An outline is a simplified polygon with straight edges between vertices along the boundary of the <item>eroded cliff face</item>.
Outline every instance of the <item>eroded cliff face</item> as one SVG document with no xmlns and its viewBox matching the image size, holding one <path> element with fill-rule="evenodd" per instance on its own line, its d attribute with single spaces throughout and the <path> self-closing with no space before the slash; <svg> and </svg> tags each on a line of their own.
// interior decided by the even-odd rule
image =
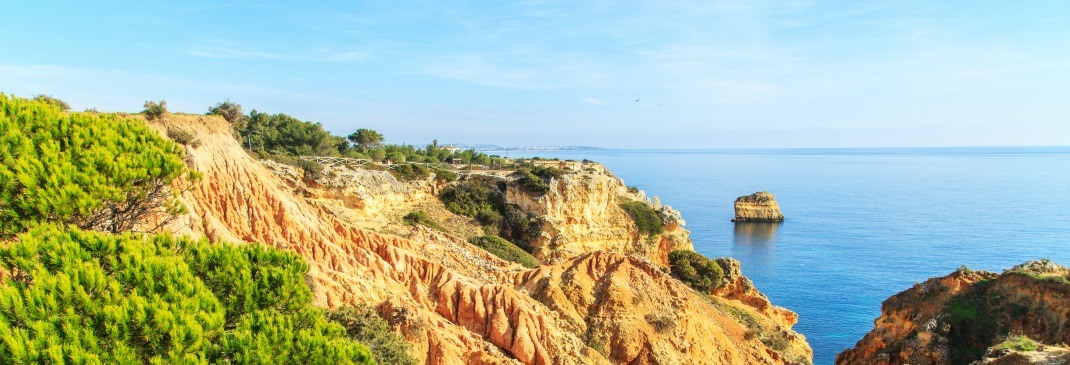
<svg viewBox="0 0 1070 365">
<path fill-rule="evenodd" d="M 180 197 L 191 211 L 168 227 L 173 232 L 236 242 L 254 241 L 294 251 L 310 262 L 309 274 L 317 304 L 326 307 L 362 303 L 374 305 L 414 345 L 413 354 L 425 364 L 776 364 L 808 362 L 812 354 L 804 339 L 790 331 L 790 322 L 757 304 L 744 289 L 724 297 L 699 295 L 642 257 L 593 249 L 531 270 L 504 261 L 468 243 L 461 237 L 422 227 L 405 227 L 404 237 L 378 233 L 361 227 L 387 231 L 400 229 L 393 217 L 430 201 L 436 187 L 417 182 L 406 188 L 383 176 L 334 175 L 338 182 L 303 182 L 285 167 L 259 162 L 248 156 L 230 135 L 230 127 L 221 118 L 202 116 L 169 116 L 149 124 L 163 132 L 170 127 L 192 132 L 198 140 L 186 147 L 188 164 L 204 176 Z M 383 191 L 402 191 L 409 188 L 414 190 L 394 197 L 376 195 Z"/>
<path fill-rule="evenodd" d="M 734 203 L 735 216 L 733 222 L 778 222 L 784 220 L 784 216 L 780 211 L 779 207 L 772 194 L 762 191 L 746 196 L 742 196 L 736 199 Z"/>
<path fill-rule="evenodd" d="M 662 266 L 667 266 L 667 254 L 674 250 L 693 250 L 688 231 L 682 227 L 686 224 L 678 212 L 669 207 L 648 200 L 642 191 L 628 188 L 623 181 L 602 168 L 573 172 L 551 181 L 551 189 L 544 195 L 533 195 L 513 186 L 509 187 L 505 193 L 506 201 L 542 217 L 544 224 L 540 238 L 532 243 L 534 255 L 545 262 L 560 262 L 588 252 L 599 251 L 608 251 L 644 257 Z M 650 202 L 662 217 L 664 233 L 652 237 L 641 233 L 632 219 L 620 205 L 632 201 Z"/>
<path fill-rule="evenodd" d="M 1070 343 L 1070 284 L 1067 280 L 1070 271 L 1049 261 L 1033 261 L 1015 267 L 1000 274 L 962 269 L 944 277 L 930 279 L 890 298 L 883 303 L 881 316 L 875 321 L 874 329 L 852 348 L 838 354 L 836 364 L 966 364 L 981 360 L 987 351 L 988 356 L 984 363 L 1020 363 L 1013 359 L 1046 355 L 1025 352 L 1002 359 L 1007 353 L 993 353 L 991 348 L 1013 336 L 1023 336 L 1045 344 Z"/>
</svg>

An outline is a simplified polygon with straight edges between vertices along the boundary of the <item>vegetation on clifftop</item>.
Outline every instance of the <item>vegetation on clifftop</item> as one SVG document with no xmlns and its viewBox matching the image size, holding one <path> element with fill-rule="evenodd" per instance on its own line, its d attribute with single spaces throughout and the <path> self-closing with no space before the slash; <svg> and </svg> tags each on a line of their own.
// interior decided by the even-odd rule
<svg viewBox="0 0 1070 365">
<path fill-rule="evenodd" d="M 35 224 L 47 221 L 74 225 L 84 229 L 118 232 L 137 229 L 147 217 L 157 216 L 162 224 L 168 217 L 185 210 L 176 200 L 171 182 L 187 172 L 180 146 L 163 138 L 136 119 L 96 113 L 67 113 L 46 101 L 33 101 L 0 94 L 0 238 L 21 232 Z M 154 224 L 143 228 L 149 230 L 156 228 Z"/>
<path fill-rule="evenodd" d="M 252 110 L 246 115 L 242 115 L 242 105 L 227 100 L 209 108 L 208 114 L 220 115 L 230 122 L 236 136 L 244 148 L 261 154 L 295 156 L 308 155 L 368 159 L 378 162 L 405 163 L 458 163 L 500 166 L 506 163 L 506 159 L 481 153 L 474 150 L 454 151 L 438 145 L 436 141 L 421 148 L 411 145 L 386 144 L 384 136 L 374 130 L 363 128 L 358 129 L 347 137 L 337 136 L 324 129 L 321 124 L 310 121 L 304 121 L 284 113 L 270 114 Z"/>
<path fill-rule="evenodd" d="M 621 204 L 621 206 L 633 220 L 641 233 L 652 235 L 662 234 L 663 230 L 662 226 L 663 224 L 660 214 L 655 209 L 645 202 L 635 201 Z"/>
<path fill-rule="evenodd" d="M 507 204 L 499 188 L 486 182 L 467 180 L 450 186 L 444 189 L 440 195 L 440 199 L 448 210 L 456 214 L 473 218 L 482 225 L 488 234 L 493 233 L 512 242 L 526 250 L 530 250 L 529 243 L 535 240 L 540 233 L 541 221 L 536 215 L 524 211 L 514 204 Z"/>
<path fill-rule="evenodd" d="M 139 120 L 102 113 L 67 113 L 48 100 L 34 101 L 0 95 L 0 274 L 0 363 L 269 363 L 292 364 L 326 363 L 373 364 L 369 351 L 311 305 L 312 295 L 306 280 L 307 264 L 298 255 L 257 244 L 236 245 L 160 235 L 133 234 L 130 230 L 152 230 L 183 210 L 172 189 L 179 177 L 198 178 L 186 168 L 181 147 L 163 138 Z M 112 234 L 88 230 L 127 233 Z"/>
<path fill-rule="evenodd" d="M 518 169 L 509 176 L 514 178 L 518 186 L 526 193 L 540 195 L 545 194 L 550 188 L 549 181 L 553 179 L 562 177 L 565 174 L 560 170 L 552 167 L 536 166 L 531 166 Z"/>
<path fill-rule="evenodd" d="M 703 293 L 708 293 L 713 289 L 720 285 L 724 275 L 723 270 L 717 262 L 706 257 L 694 251 L 686 250 L 677 250 L 669 253 L 668 257 L 671 273 L 686 284 L 696 290 Z"/>
</svg>

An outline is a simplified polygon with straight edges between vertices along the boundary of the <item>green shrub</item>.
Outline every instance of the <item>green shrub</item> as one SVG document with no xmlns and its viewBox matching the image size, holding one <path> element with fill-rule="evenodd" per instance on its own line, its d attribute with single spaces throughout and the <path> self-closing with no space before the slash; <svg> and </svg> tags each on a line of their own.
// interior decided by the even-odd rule
<svg viewBox="0 0 1070 365">
<path fill-rule="evenodd" d="M 994 350 L 1010 349 L 1018 351 L 1035 351 L 1041 346 L 1035 341 L 1026 336 L 1014 336 L 995 346 Z"/>
<path fill-rule="evenodd" d="M 483 236 L 470 238 L 469 242 L 505 260 L 516 263 L 529 268 L 533 268 L 539 266 L 539 261 L 533 256 L 511 242 L 496 236 L 487 235 Z"/>
<path fill-rule="evenodd" d="M 5 339 L 0 354 L 3 363 L 251 363 L 310 364 L 316 363 L 373 364 L 368 348 L 348 338 L 344 328 L 329 321 L 318 308 L 311 307 L 311 293 L 304 280 L 307 264 L 295 254 L 257 244 L 235 245 L 161 235 L 152 236 L 102 234 L 47 225 L 36 228 L 0 249 L 0 270 L 11 274 L 0 280 L 0 338 Z"/>
<path fill-rule="evenodd" d="M 537 239 L 541 233 L 543 220 L 531 212 L 525 212 L 518 206 L 514 204 L 506 204 L 502 215 L 499 231 L 500 236 L 514 242 L 526 251 L 531 251 L 531 243 Z"/>
<path fill-rule="evenodd" d="M 172 128 L 168 128 L 167 133 L 168 137 L 174 141 L 183 145 L 189 145 L 194 142 L 194 135 L 190 132 L 182 129 Z"/>
<path fill-rule="evenodd" d="M 452 182 L 458 180 L 459 176 L 457 173 L 449 170 L 440 168 L 437 168 L 433 170 L 436 180 L 442 182 Z"/>
<path fill-rule="evenodd" d="M 417 365 L 417 361 L 409 355 L 408 351 L 411 346 L 395 333 L 389 324 L 372 309 L 362 304 L 355 307 L 348 306 L 336 308 L 327 312 L 328 318 L 344 327 L 351 338 L 369 347 L 377 363 L 385 365 Z"/>
<path fill-rule="evenodd" d="M 519 187 L 526 193 L 542 195 L 549 191 L 550 187 L 549 183 L 539 176 L 533 173 L 531 169 L 520 169 L 510 174 L 510 177 L 514 178 Z"/>
<path fill-rule="evenodd" d="M 477 181 L 463 181 L 457 184 L 445 188 L 440 195 L 440 199 L 445 205 L 447 209 L 454 213 L 474 218 L 485 226 L 492 226 L 496 228 L 500 225 L 502 214 L 505 204 L 501 192 L 494 187 Z"/>
<path fill-rule="evenodd" d="M 764 344 L 775 351 L 780 352 L 787 350 L 790 346 L 790 342 L 787 337 L 787 333 L 783 331 L 774 331 L 761 339 Z"/>
<path fill-rule="evenodd" d="M 554 167 L 546 166 L 534 166 L 530 168 L 530 169 L 533 174 L 542 178 L 547 179 L 551 179 L 560 178 L 564 175 L 564 171 Z"/>
<path fill-rule="evenodd" d="M 660 333 L 668 332 L 676 328 L 677 322 L 676 316 L 669 312 L 658 312 L 656 313 L 648 313 L 645 317 L 646 321 L 650 324 Z"/>
<path fill-rule="evenodd" d="M 40 94 L 33 98 L 34 101 L 42 102 L 53 106 L 57 108 L 61 111 L 69 111 L 70 109 L 69 104 L 62 100 L 54 97 L 50 95 Z"/>
<path fill-rule="evenodd" d="M 296 166 L 300 168 L 303 173 L 303 177 L 308 180 L 318 180 L 323 178 L 323 172 L 324 168 L 320 163 L 313 161 L 302 159 L 296 159 Z"/>
<path fill-rule="evenodd" d="M 209 108 L 208 115 L 217 115 L 221 116 L 231 124 L 242 122 L 244 116 L 242 106 L 227 99 L 226 100 L 215 105 Z"/>
<path fill-rule="evenodd" d="M 181 147 L 161 137 L 139 120 L 107 114 L 65 113 L 46 103 L 11 97 L 0 93 L 0 212 L 0 238 L 21 232 L 34 223 L 49 221 L 73 225 L 86 229 L 116 232 L 136 229 L 153 230 L 156 226 L 145 221 L 147 217 L 171 217 L 184 211 L 172 189 L 172 181 L 187 172 Z"/>
<path fill-rule="evenodd" d="M 649 205 L 643 202 L 635 201 L 621 204 L 621 206 L 633 220 L 641 232 L 650 235 L 657 235 L 663 232 L 662 227 L 663 223 L 660 214 Z"/>
<path fill-rule="evenodd" d="M 694 289 L 703 293 L 707 293 L 720 285 L 724 275 L 721 267 L 714 261 L 696 252 L 688 250 L 677 250 L 669 253 L 668 257 L 670 266 L 671 273 L 676 277 Z"/>
<path fill-rule="evenodd" d="M 426 166 L 413 163 L 407 164 L 399 164 L 392 167 L 389 171 L 400 181 L 412 181 L 425 179 L 430 176 L 430 172 Z"/>
<path fill-rule="evenodd" d="M 402 222 L 406 225 L 414 226 L 417 225 L 422 225 L 439 230 L 445 232 L 446 230 L 436 222 L 427 215 L 424 211 L 420 210 L 416 210 L 411 212 L 407 214 L 402 218 Z"/>
<path fill-rule="evenodd" d="M 144 109 L 142 113 L 150 120 L 158 118 L 164 115 L 168 112 L 165 100 L 161 100 L 159 103 L 151 101 L 146 101 L 144 104 Z"/>
<path fill-rule="evenodd" d="M 514 204 L 506 204 L 501 192 L 498 188 L 485 182 L 473 181 L 463 181 L 463 182 L 447 187 L 440 196 L 440 200 L 445 204 L 447 209 L 456 214 L 472 217 L 483 226 L 485 234 L 496 234 L 527 250 L 531 248 L 530 243 L 537 239 L 541 232 L 542 220 L 537 216 L 531 213 L 525 212 L 518 206 Z"/>
<path fill-rule="evenodd" d="M 255 151 L 266 151 L 272 154 L 278 154 L 294 156 L 310 155 L 321 156 L 338 156 L 340 150 L 345 144 L 345 140 L 340 137 L 334 136 L 322 128 L 320 124 L 301 120 L 285 114 L 277 114 L 271 115 L 253 110 L 244 121 L 244 125 L 239 131 L 246 148 Z"/>
</svg>

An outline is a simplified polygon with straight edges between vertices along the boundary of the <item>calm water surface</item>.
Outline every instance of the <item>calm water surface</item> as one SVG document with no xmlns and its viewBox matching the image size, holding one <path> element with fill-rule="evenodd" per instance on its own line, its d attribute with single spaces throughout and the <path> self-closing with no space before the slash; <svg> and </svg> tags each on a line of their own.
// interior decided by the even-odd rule
<svg viewBox="0 0 1070 365">
<path fill-rule="evenodd" d="M 697 251 L 711 257 L 730 256 L 741 260 L 743 272 L 777 305 L 786 307 L 801 315 L 796 330 L 805 335 L 815 352 L 815 364 L 832 364 L 837 353 L 851 346 L 871 329 L 884 299 L 930 277 L 946 275 L 961 265 L 997 272 L 1028 260 L 1048 258 L 1070 266 L 1070 147 L 1030 147 L 1020 148 L 837 149 L 767 150 L 614 150 L 551 152 L 509 152 L 510 157 L 531 156 L 589 159 L 604 163 L 613 173 L 682 212 Z M 733 224 L 733 199 L 760 190 L 773 192 L 787 220 L 780 224 Z"/>
</svg>

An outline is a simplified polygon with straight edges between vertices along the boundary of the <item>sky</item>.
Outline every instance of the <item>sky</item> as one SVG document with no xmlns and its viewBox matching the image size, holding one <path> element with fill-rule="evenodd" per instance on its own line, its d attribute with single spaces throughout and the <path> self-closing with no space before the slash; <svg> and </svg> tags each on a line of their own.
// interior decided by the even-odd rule
<svg viewBox="0 0 1070 365">
<path fill-rule="evenodd" d="M 11 1 L 0 16 L 0 34 L 6 35 L 0 54 L 0 91 L 21 96 L 49 94 L 67 101 L 75 109 L 138 112 L 146 100 L 166 100 L 172 112 L 200 113 L 228 98 L 250 110 L 285 114 L 320 123 L 335 134 L 346 135 L 359 128 L 378 129 L 390 142 L 423 145 L 434 139 L 447 143 L 485 143 L 512 146 L 539 145 L 580 145 L 613 148 L 771 148 L 1070 145 L 1070 1 L 693 1 L 139 1 Z"/>
</svg>

